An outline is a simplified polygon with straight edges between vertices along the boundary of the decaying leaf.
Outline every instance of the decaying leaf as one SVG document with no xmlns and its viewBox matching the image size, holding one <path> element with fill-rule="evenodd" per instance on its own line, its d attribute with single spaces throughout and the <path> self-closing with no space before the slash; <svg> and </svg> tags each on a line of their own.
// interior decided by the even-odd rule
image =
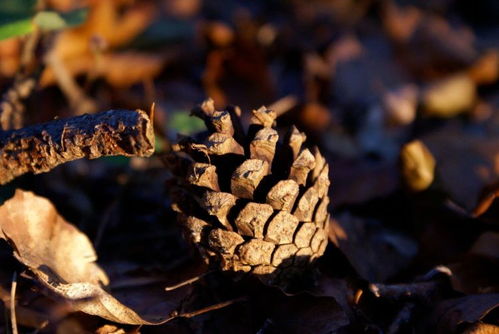
<svg viewBox="0 0 499 334">
<path fill-rule="evenodd" d="M 17 190 L 14 197 L 4 203 L 0 208 L 0 238 L 7 240 L 14 250 L 14 256 L 32 272 L 38 281 L 56 295 L 68 303 L 74 311 L 80 311 L 88 314 L 95 315 L 114 322 L 126 324 L 154 324 L 170 320 L 169 313 L 175 308 L 168 304 L 168 309 L 163 314 L 163 318 L 140 316 L 135 311 L 124 305 L 101 287 L 101 283 L 108 284 L 107 274 L 95 263 L 97 256 L 88 238 L 75 227 L 64 220 L 57 212 L 54 206 L 47 199 L 25 191 Z"/>
<path fill-rule="evenodd" d="M 378 221 L 365 219 L 351 215 L 347 212 L 336 216 L 336 217 L 330 225 L 330 238 L 340 249 L 345 255 L 360 275 L 365 280 L 382 282 L 399 272 L 407 265 L 408 261 L 416 255 L 418 247 L 415 241 L 408 237 L 390 230 L 382 226 Z"/>
<path fill-rule="evenodd" d="M 461 258 L 458 262 L 448 265 L 452 273 L 450 279 L 453 289 L 457 291 L 469 294 L 489 292 L 499 292 L 499 272 L 497 269 L 499 265 L 499 233 L 489 231 L 481 234 L 473 244 L 466 255 Z"/>
<path fill-rule="evenodd" d="M 459 325 L 476 323 L 485 318 L 491 312 L 499 307 L 499 294 L 482 294 L 480 295 L 469 295 L 465 297 L 458 298 L 445 301 L 439 304 L 437 308 L 436 314 L 438 321 L 438 333 L 455 333 Z"/>
<path fill-rule="evenodd" d="M 259 332 L 266 333 L 273 333 L 277 332 L 292 333 L 322 334 L 333 333 L 342 327 L 348 325 L 349 321 L 348 317 L 334 298 L 326 296 L 320 297 L 305 295 L 287 297 L 287 302 L 281 304 L 273 310 L 271 317 L 265 322 L 263 327 Z"/>
<path fill-rule="evenodd" d="M 483 188 L 497 180 L 499 173 L 496 162 L 499 155 L 499 139 L 495 136 L 489 136 L 486 138 L 468 132 L 464 132 L 453 127 L 447 129 L 424 137 L 422 139 L 438 162 L 437 172 L 442 182 L 444 188 L 449 194 L 453 200 L 464 207 L 471 212 L 476 207 L 479 195 Z"/>
</svg>

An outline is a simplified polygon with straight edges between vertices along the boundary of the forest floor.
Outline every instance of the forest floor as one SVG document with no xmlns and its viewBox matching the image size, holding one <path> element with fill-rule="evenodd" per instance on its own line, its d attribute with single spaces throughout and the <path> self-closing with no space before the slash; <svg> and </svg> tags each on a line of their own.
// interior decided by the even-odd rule
<svg viewBox="0 0 499 334">
<path fill-rule="evenodd" d="M 499 4 L 493 0 L 433 0 L 429 1 L 355 0 L 234 1 L 224 0 L 39 0 L 35 19 L 29 21 L 29 34 L 0 40 L 0 88 L 3 93 L 0 111 L 0 275 L 0 333 L 281 333 L 499 333 L 499 205 L 494 200 L 499 194 Z M 234 275 L 205 264 L 196 250 L 183 237 L 168 193 L 172 174 L 162 161 L 180 135 L 192 135 L 206 128 L 200 120 L 189 116 L 190 110 L 210 96 L 218 109 L 238 105 L 247 128 L 251 111 L 264 105 L 276 111 L 279 131 L 294 125 L 306 134 L 308 144 L 318 146 L 330 167 L 329 244 L 305 285 L 291 292 L 263 284 L 249 275 Z M 0 36 L 5 33 L 1 23 L 35 1 L 7 1 L 0 5 Z M 69 15 L 56 13 L 83 13 L 83 21 L 73 26 Z M 67 16 L 67 26 L 59 22 Z"/>
</svg>

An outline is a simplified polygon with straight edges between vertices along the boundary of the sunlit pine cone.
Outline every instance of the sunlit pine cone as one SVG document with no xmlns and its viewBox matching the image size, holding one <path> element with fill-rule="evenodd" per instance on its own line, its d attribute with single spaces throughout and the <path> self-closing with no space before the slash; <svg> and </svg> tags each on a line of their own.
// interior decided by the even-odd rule
<svg viewBox="0 0 499 334">
<path fill-rule="evenodd" d="M 317 148 L 310 149 L 301 147 L 307 137 L 293 126 L 280 142 L 275 127 L 276 113 L 264 107 L 252 112 L 249 129 L 246 134 L 241 125 L 241 111 L 237 107 L 216 111 L 212 100 L 208 100 L 191 112 L 205 121 L 208 131 L 197 138 L 182 138 L 173 148 L 173 153 L 165 159 L 177 179 L 176 186 L 171 187 L 173 206 L 189 240 L 198 247 L 203 257 L 212 264 L 216 263 L 225 271 L 252 273 L 268 284 L 285 285 L 298 274 L 305 271 L 313 261 L 323 254 L 328 242 L 327 227 L 329 220 L 328 207 L 329 167 Z"/>
</svg>

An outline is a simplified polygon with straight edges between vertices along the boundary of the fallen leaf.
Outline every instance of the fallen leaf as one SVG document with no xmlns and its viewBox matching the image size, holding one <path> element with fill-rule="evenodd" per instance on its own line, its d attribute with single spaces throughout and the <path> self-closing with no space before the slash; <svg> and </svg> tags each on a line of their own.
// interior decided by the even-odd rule
<svg viewBox="0 0 499 334">
<path fill-rule="evenodd" d="M 490 231 L 484 233 L 476 240 L 470 251 L 471 254 L 479 255 L 499 259 L 499 233 Z"/>
<path fill-rule="evenodd" d="M 461 333 L 466 334 L 494 334 L 499 333 L 499 326 L 483 323 L 477 323 L 470 326 L 464 331 Z"/>
<path fill-rule="evenodd" d="M 96 334 L 125 334 L 126 332 L 122 328 L 118 328 L 117 326 L 107 324 L 97 329 Z"/>
<path fill-rule="evenodd" d="M 486 293 L 495 293 L 499 292 L 499 272 L 497 269 L 499 266 L 499 261 L 496 259 L 470 254 L 463 256 L 460 262 L 447 265 L 452 272 L 450 279 L 451 284 L 454 290 L 467 294 Z"/>
<path fill-rule="evenodd" d="M 166 292 L 162 297 L 161 292 L 164 286 L 158 286 L 154 294 L 162 299 L 163 303 L 162 308 L 158 309 L 157 305 L 149 305 L 149 310 L 154 309 L 155 315 L 142 316 L 123 304 L 101 287 L 101 283 L 108 284 L 107 274 L 95 263 L 97 256 L 88 238 L 74 226 L 66 222 L 57 212 L 54 206 L 45 198 L 37 196 L 33 193 L 17 190 L 14 197 L 5 202 L 0 208 L 0 238 L 5 239 L 13 248 L 15 257 L 22 263 L 27 266 L 37 279 L 41 283 L 53 293 L 68 303 L 74 311 L 80 311 L 91 315 L 95 315 L 114 322 L 126 324 L 158 324 L 173 319 L 169 315 L 178 304 L 168 300 Z M 173 292 L 177 294 L 182 293 L 181 289 Z"/>
<path fill-rule="evenodd" d="M 334 202 L 336 206 L 355 204 L 359 204 L 370 200 L 388 195 L 396 190 L 399 185 L 400 179 L 399 168 L 397 168 L 396 163 L 391 161 L 370 161 L 366 159 L 335 159 L 332 163 L 335 182 L 334 191 Z"/>
<path fill-rule="evenodd" d="M 7 77 L 12 77 L 16 73 L 18 69 L 20 64 L 21 45 L 21 38 L 12 38 L 0 41 L 0 75 Z"/>
<path fill-rule="evenodd" d="M 433 134 L 425 136 L 421 139 L 428 147 L 435 158 L 437 162 L 437 173 L 443 186 L 444 190 L 448 192 L 451 198 L 470 212 L 475 208 L 481 192 L 484 187 L 493 183 L 499 175 L 499 171 L 496 166 L 497 155 L 499 157 L 499 141 L 497 137 L 492 135 L 486 137 L 474 134 L 461 128 L 449 127 Z"/>
<path fill-rule="evenodd" d="M 89 239 L 75 227 L 66 222 L 56 211 L 55 207 L 46 199 L 29 192 L 17 190 L 14 197 L 4 203 L 0 208 L 0 237 L 9 242 L 14 250 L 14 255 L 20 262 L 36 271 L 45 275 L 57 275 L 59 282 L 85 282 L 90 284 L 109 283 L 106 274 L 95 262 L 97 258 L 96 254 Z"/>
<path fill-rule="evenodd" d="M 336 232 L 332 232 L 334 241 L 362 278 L 371 281 L 382 282 L 389 278 L 408 266 L 409 262 L 417 253 L 418 247 L 415 241 L 408 237 L 383 227 L 378 221 L 366 219 L 354 216 L 349 213 L 343 213 L 336 216 L 335 223 L 331 224 Z"/>
<path fill-rule="evenodd" d="M 325 296 L 323 297 L 318 297 L 306 295 L 299 295 L 301 296 L 287 297 L 285 302 L 280 303 L 274 310 L 262 329 L 261 333 L 266 333 L 283 332 L 281 333 L 320 334 L 332 333 L 340 328 L 349 324 L 349 320 L 345 313 L 334 298 Z"/>
<path fill-rule="evenodd" d="M 437 320 L 438 333 L 455 333 L 459 325 L 476 323 L 484 318 L 491 312 L 499 307 L 499 294 L 482 294 L 480 295 L 469 295 L 465 297 L 443 301 L 438 305 L 434 314 Z"/>
<path fill-rule="evenodd" d="M 481 234 L 473 244 L 466 255 L 461 258 L 459 262 L 453 263 L 448 266 L 452 272 L 450 279 L 453 289 L 457 291 L 470 294 L 477 293 L 494 293 L 499 292 L 499 264 L 499 233 L 489 231 Z"/>
<path fill-rule="evenodd" d="M 50 51 L 53 56 L 60 60 L 69 73 L 73 76 L 92 70 L 94 66 L 98 66 L 99 62 L 98 51 L 94 50 L 94 41 L 98 40 L 108 48 L 113 49 L 128 43 L 149 25 L 154 14 L 154 8 L 149 4 L 142 2 L 126 6 L 128 1 L 122 0 L 107 0 L 103 1 L 90 1 L 88 18 L 85 23 L 78 27 L 62 31 L 56 38 L 54 47 Z M 48 66 L 43 72 L 40 79 L 42 87 L 54 83 L 55 75 L 55 70 Z M 127 69 L 135 73 L 134 65 Z M 115 73 L 110 82 L 114 83 Z M 142 68 L 149 69 L 144 64 Z M 126 76 L 127 70 L 121 77 Z M 109 65 L 109 60 L 104 62 Z M 127 78 L 127 83 L 132 79 Z M 121 63 L 126 60 L 120 59 Z"/>
</svg>

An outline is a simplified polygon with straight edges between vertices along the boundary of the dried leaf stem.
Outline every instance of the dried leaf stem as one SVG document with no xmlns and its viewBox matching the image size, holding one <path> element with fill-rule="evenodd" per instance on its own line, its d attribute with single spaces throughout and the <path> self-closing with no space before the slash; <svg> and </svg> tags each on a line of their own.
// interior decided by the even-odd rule
<svg viewBox="0 0 499 334">
<path fill-rule="evenodd" d="M 0 133 L 0 184 L 5 184 L 16 177 L 28 172 L 39 173 L 46 172 L 63 163 L 84 157 L 92 159 L 104 156 L 116 155 L 133 156 L 150 156 L 154 150 L 154 135 L 152 123 L 147 114 L 143 111 L 119 110 L 111 110 L 106 112 L 90 115 L 84 115 L 72 118 L 56 120 L 46 123 Z"/>
</svg>

